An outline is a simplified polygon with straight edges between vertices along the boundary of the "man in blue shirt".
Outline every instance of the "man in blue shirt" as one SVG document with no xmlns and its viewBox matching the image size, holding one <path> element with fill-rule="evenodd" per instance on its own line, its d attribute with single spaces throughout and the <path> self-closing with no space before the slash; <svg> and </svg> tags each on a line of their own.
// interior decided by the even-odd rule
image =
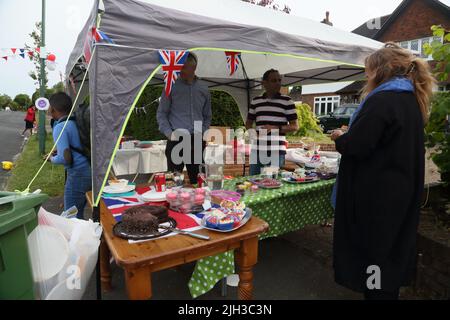
<svg viewBox="0 0 450 320">
<path fill-rule="evenodd" d="M 81 143 L 77 126 L 74 119 L 67 119 L 72 106 L 72 100 L 67 94 L 60 92 L 50 96 L 50 106 L 49 111 L 55 122 L 53 130 L 53 138 L 56 143 L 56 154 L 49 159 L 54 164 L 64 165 L 67 173 L 67 179 L 65 184 L 64 197 L 64 209 L 66 210 L 75 205 L 78 210 L 77 218 L 84 219 L 83 213 L 86 202 L 85 194 L 91 189 L 91 171 L 88 159 L 83 153 L 83 148 Z M 61 132 L 62 132 L 60 139 L 56 142 Z M 66 121 L 68 123 L 63 130 Z"/>
<path fill-rule="evenodd" d="M 185 164 L 191 184 L 196 184 L 199 171 L 199 164 L 203 163 L 203 153 L 205 146 L 203 139 L 203 133 L 208 130 L 211 123 L 212 116 L 211 107 L 211 98 L 207 86 L 203 85 L 198 79 L 195 74 L 197 63 L 197 57 L 190 52 L 180 73 L 180 76 L 174 84 L 168 98 L 163 90 L 157 113 L 157 119 L 160 131 L 166 136 L 168 140 L 165 153 L 167 158 L 168 171 L 176 172 L 182 172 Z"/>
</svg>

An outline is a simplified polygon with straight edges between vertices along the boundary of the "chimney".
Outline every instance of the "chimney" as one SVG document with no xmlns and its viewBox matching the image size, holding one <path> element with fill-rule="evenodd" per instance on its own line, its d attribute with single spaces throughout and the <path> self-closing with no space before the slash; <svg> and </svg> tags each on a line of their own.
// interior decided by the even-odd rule
<svg viewBox="0 0 450 320">
<path fill-rule="evenodd" d="M 330 14 L 330 13 L 328 10 L 326 13 L 326 18 L 322 21 L 320 22 L 326 24 L 330 26 L 333 26 L 333 24 L 330 20 L 329 18 Z"/>
</svg>

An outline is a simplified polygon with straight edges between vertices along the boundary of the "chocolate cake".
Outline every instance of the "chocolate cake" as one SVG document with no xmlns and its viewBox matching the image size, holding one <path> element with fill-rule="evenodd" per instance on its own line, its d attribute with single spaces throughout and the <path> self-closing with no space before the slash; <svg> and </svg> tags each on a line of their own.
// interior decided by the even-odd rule
<svg viewBox="0 0 450 320">
<path fill-rule="evenodd" d="M 150 213 L 154 216 L 158 218 L 159 223 L 165 222 L 168 220 L 169 216 L 167 207 L 163 206 L 144 206 L 141 208 L 144 208 Z"/>
<path fill-rule="evenodd" d="M 158 224 L 164 220 L 159 220 L 164 218 L 164 210 L 166 214 L 165 220 L 168 216 L 167 209 L 163 207 L 143 206 L 138 207 L 133 207 L 128 209 L 123 212 L 122 217 L 122 223 L 127 232 L 131 234 L 149 234 L 158 232 Z"/>
</svg>

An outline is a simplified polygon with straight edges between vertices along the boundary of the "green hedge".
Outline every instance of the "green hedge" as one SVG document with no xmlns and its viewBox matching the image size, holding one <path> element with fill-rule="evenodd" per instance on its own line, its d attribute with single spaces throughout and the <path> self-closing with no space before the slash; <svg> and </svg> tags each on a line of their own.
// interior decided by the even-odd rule
<svg viewBox="0 0 450 320">
<path fill-rule="evenodd" d="M 164 135 L 159 132 L 156 117 L 158 103 L 154 101 L 161 96 L 162 91 L 162 87 L 152 86 L 148 86 L 144 91 L 140 99 L 136 105 L 136 109 L 131 116 L 126 129 L 125 134 L 140 140 L 158 140 L 165 139 Z M 242 118 L 238 107 L 235 101 L 228 93 L 221 91 L 211 91 L 212 111 L 212 126 L 226 126 L 234 129 L 244 126 L 244 122 Z M 308 104 L 296 104 L 297 111 L 300 130 L 298 132 L 289 135 L 290 139 L 297 137 L 310 137 L 316 139 L 322 139 L 326 138 L 318 124 L 318 121 Z M 138 109 L 146 106 L 145 111 Z"/>
<path fill-rule="evenodd" d="M 241 116 L 241 114 L 237 105 L 233 98 L 227 93 L 222 91 L 211 91 L 212 117 L 212 126 L 224 126 L 229 127 L 233 129 L 244 126 L 244 122 Z"/>
<path fill-rule="evenodd" d="M 137 104 L 135 109 L 128 122 L 125 134 L 139 140 L 158 140 L 165 139 L 164 135 L 159 132 L 156 118 L 156 114 L 158 106 L 157 102 L 151 103 L 161 96 L 162 91 L 162 87 L 152 86 L 148 86 L 144 91 Z M 227 126 L 232 128 L 236 128 L 244 125 L 238 106 L 232 97 L 227 93 L 219 91 L 211 91 L 212 111 L 212 126 Z M 145 107 L 145 112 L 139 109 Z"/>
<path fill-rule="evenodd" d="M 151 103 L 156 99 L 161 96 L 162 88 L 153 86 L 147 86 L 136 105 L 135 111 L 133 111 L 126 128 L 125 134 L 139 140 L 158 140 L 165 139 L 164 135 L 159 132 L 156 118 L 156 114 L 158 106 L 158 103 Z M 145 111 L 138 109 L 146 106 Z"/>
<path fill-rule="evenodd" d="M 441 174 L 441 180 L 450 185 L 450 135 L 447 118 L 450 113 L 450 92 L 441 92 L 435 94 L 432 103 L 430 117 L 426 127 L 426 139 L 427 147 L 432 148 L 436 148 L 432 154 L 432 160 L 438 167 Z"/>
</svg>

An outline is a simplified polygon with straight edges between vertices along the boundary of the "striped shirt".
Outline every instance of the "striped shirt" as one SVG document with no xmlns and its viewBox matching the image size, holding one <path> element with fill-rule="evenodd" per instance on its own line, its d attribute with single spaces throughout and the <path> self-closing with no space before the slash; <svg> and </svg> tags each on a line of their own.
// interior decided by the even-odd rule
<svg viewBox="0 0 450 320">
<path fill-rule="evenodd" d="M 248 120 L 256 122 L 256 130 L 265 125 L 283 126 L 298 119 L 295 104 L 289 96 L 279 94 L 271 98 L 267 98 L 266 94 L 253 98 L 250 106 L 248 116 Z M 280 154 L 286 154 L 286 149 L 287 141 L 285 135 L 283 134 L 276 135 L 272 133 L 266 134 L 258 134 L 257 140 L 252 142 L 252 149 L 264 151 L 279 151 Z"/>
</svg>

